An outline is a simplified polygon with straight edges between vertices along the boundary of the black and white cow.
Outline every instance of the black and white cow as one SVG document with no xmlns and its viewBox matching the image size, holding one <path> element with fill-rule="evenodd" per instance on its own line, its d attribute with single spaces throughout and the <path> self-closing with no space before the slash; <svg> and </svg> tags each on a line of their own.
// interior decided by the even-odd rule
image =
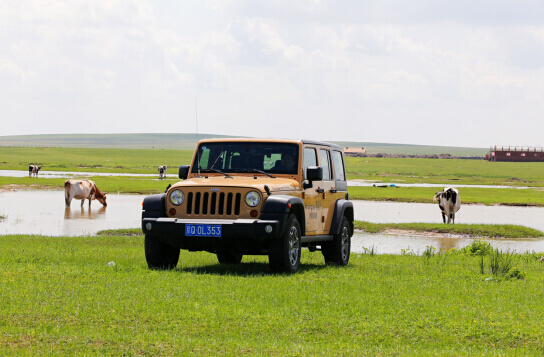
<svg viewBox="0 0 544 357">
<path fill-rule="evenodd" d="M 446 223 L 446 216 L 447 218 L 447 223 L 454 223 L 455 219 L 455 214 L 460 208 L 461 202 L 458 190 L 450 187 L 436 193 L 433 199 L 434 201 L 438 201 L 439 207 L 440 207 L 444 223 Z"/>
<path fill-rule="evenodd" d="M 159 166 L 158 170 L 159 174 L 159 179 L 162 179 L 166 177 L 167 167 L 166 165 L 162 165 L 164 166 Z"/>
<path fill-rule="evenodd" d="M 29 168 L 29 177 L 32 177 L 33 173 L 34 174 L 36 178 L 38 175 L 38 173 L 41 168 L 41 166 L 30 165 Z"/>
</svg>

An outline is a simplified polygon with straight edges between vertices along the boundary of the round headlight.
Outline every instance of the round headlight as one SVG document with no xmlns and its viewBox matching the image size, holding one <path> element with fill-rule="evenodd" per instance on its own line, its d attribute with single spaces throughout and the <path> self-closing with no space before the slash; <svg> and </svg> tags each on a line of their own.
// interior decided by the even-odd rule
<svg viewBox="0 0 544 357">
<path fill-rule="evenodd" d="M 183 192 L 179 190 L 175 190 L 171 193 L 170 198 L 171 203 L 177 206 L 181 205 L 184 201 L 184 199 L 185 197 Z"/>
<path fill-rule="evenodd" d="M 247 205 L 251 207 L 253 207 L 257 206 L 260 202 L 261 198 L 259 194 L 258 193 L 254 191 L 251 191 L 247 193 L 245 199 Z"/>
</svg>

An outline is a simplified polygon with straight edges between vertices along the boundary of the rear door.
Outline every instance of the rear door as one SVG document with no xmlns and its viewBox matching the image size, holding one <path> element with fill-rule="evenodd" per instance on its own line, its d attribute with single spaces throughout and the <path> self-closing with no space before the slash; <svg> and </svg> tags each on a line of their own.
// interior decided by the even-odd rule
<svg viewBox="0 0 544 357">
<path fill-rule="evenodd" d="M 336 199 L 336 184 L 334 180 L 334 174 L 332 162 L 332 155 L 329 147 L 319 148 L 320 165 L 323 169 L 323 180 L 321 183 L 321 190 L 319 190 L 320 195 L 317 199 L 322 201 L 322 215 L 320 218 L 321 222 L 320 223 L 321 233 L 328 234 L 328 229 L 327 224 L 330 224 L 334 210 Z"/>
</svg>

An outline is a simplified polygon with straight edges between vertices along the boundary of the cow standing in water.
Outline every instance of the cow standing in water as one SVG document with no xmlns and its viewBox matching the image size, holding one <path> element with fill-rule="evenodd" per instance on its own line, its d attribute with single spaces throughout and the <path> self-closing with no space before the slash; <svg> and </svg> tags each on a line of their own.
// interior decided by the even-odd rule
<svg viewBox="0 0 544 357">
<path fill-rule="evenodd" d="M 161 166 L 160 165 L 158 169 L 159 175 L 159 179 L 162 179 L 166 177 L 167 166 L 165 165 Z"/>
<path fill-rule="evenodd" d="M 35 175 L 35 177 L 38 177 L 38 173 L 41 168 L 41 166 L 31 165 L 29 167 L 29 177 L 32 177 L 32 175 Z"/>
<path fill-rule="evenodd" d="M 105 206 L 107 206 L 106 199 L 106 194 L 101 192 L 96 186 L 94 182 L 90 180 L 66 180 L 64 185 L 65 189 L 65 197 L 66 207 L 70 207 L 72 199 L 77 199 L 82 201 L 81 204 L 82 207 L 86 199 L 90 200 L 89 201 L 89 208 L 91 205 L 91 201 L 95 199 Z"/>
<path fill-rule="evenodd" d="M 434 201 L 438 201 L 439 206 L 442 212 L 443 222 L 446 223 L 446 216 L 447 218 L 447 223 L 455 223 L 455 214 L 460 208 L 461 202 L 458 190 L 454 188 L 445 188 L 444 190 L 436 193 L 433 199 Z"/>
</svg>

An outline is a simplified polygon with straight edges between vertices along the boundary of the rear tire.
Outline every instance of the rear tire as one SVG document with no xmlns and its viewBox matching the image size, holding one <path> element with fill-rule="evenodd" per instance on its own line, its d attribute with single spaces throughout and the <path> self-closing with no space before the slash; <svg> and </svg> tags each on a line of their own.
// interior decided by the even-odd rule
<svg viewBox="0 0 544 357">
<path fill-rule="evenodd" d="M 217 253 L 217 258 L 220 264 L 227 264 L 232 265 L 241 263 L 243 256 L 242 254 L 238 254 L 226 252 L 220 252 L 222 253 Z"/>
<path fill-rule="evenodd" d="M 321 247 L 322 253 L 325 259 L 325 263 L 328 265 L 335 265 L 344 266 L 349 263 L 351 243 L 351 235 L 352 237 L 351 228 L 348 220 L 344 215 L 342 222 L 339 234 L 334 235 L 333 240 L 329 242 L 325 242 Z"/>
<path fill-rule="evenodd" d="M 175 248 L 167 244 L 160 241 L 158 237 L 146 235 L 144 243 L 146 260 L 149 268 L 156 270 L 170 270 L 175 268 L 178 264 L 180 252 L 180 248 Z"/>
<path fill-rule="evenodd" d="M 269 251 L 269 265 L 273 273 L 287 273 L 291 274 L 297 272 L 300 266 L 301 250 L 302 246 L 301 241 L 301 231 L 299 223 L 295 215 L 291 213 L 288 218 L 286 228 L 283 236 L 270 242 Z"/>
</svg>

